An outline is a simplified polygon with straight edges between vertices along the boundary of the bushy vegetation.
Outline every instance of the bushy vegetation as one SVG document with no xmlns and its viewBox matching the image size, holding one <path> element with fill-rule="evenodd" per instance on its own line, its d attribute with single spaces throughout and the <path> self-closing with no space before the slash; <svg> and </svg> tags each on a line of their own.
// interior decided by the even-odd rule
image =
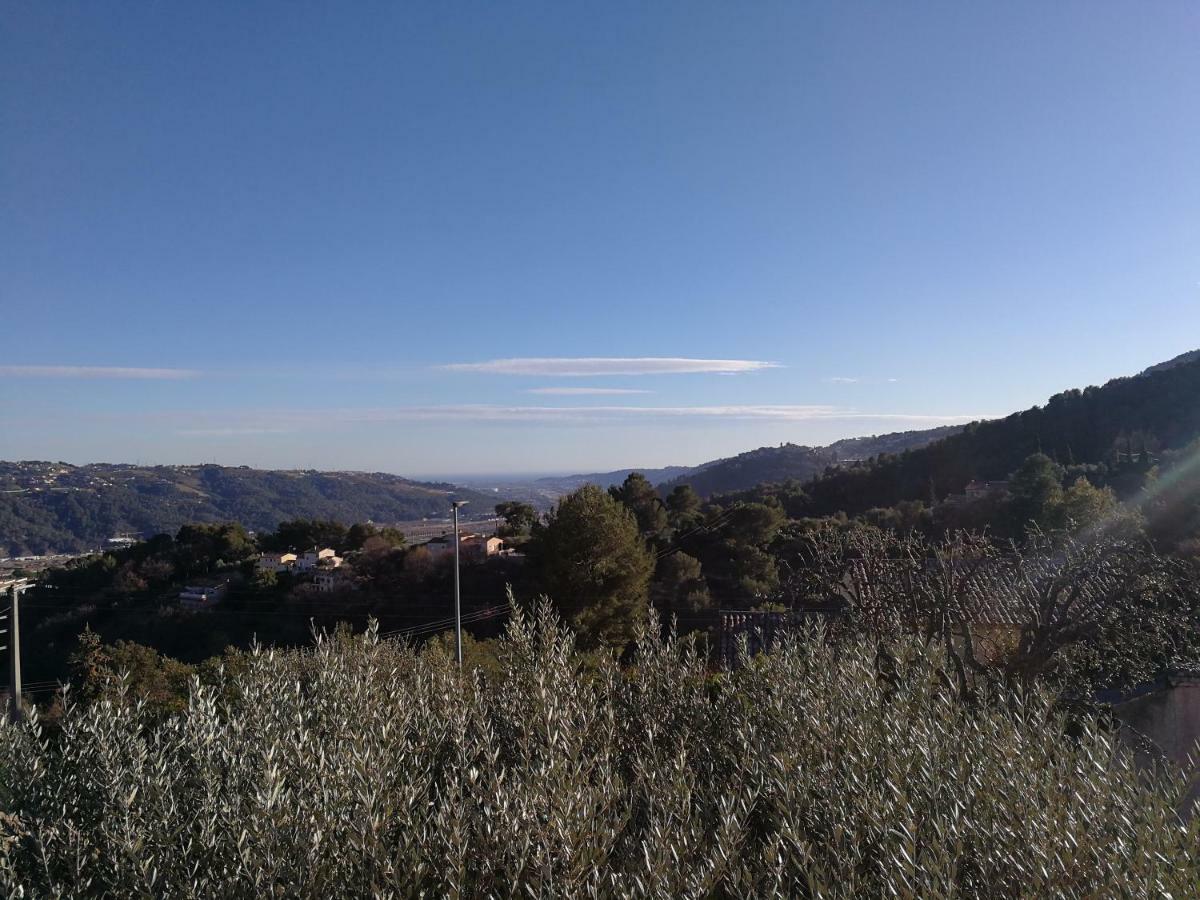
<svg viewBox="0 0 1200 900">
<path fill-rule="evenodd" d="M 1187 896 L 1200 878 L 1195 827 L 1182 825 L 1174 810 L 1181 784 L 1136 775 L 1110 735 L 1091 722 L 1065 720 L 1040 691 L 984 683 L 968 702 L 959 694 L 938 645 L 813 634 L 734 671 L 714 675 L 686 644 L 643 634 L 632 665 L 622 668 L 605 655 L 582 656 L 547 607 L 532 617 L 515 616 L 490 668 L 461 676 L 440 647 L 419 651 L 363 635 L 321 639 L 313 650 L 250 653 L 235 673 L 195 683 L 184 710 L 163 719 L 118 687 L 85 704 L 68 700 L 56 725 L 0 726 L 0 889 L 6 896 L 101 897 L 560 896 L 564 897 Z"/>
</svg>

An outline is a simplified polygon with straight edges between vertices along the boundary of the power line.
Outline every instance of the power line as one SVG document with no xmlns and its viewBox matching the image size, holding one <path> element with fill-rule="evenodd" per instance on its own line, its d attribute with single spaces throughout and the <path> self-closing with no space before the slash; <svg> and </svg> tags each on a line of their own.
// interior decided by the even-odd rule
<svg viewBox="0 0 1200 900">
<path fill-rule="evenodd" d="M 656 561 L 674 553 L 681 549 L 678 545 L 678 542 L 702 531 L 709 531 L 717 528 L 726 521 L 736 512 L 738 508 L 734 507 L 720 514 L 714 521 L 699 524 L 683 534 L 674 536 L 672 540 L 673 546 L 666 547 L 655 556 Z"/>
<path fill-rule="evenodd" d="M 429 635 L 452 627 L 456 620 L 454 616 L 418 624 L 408 629 L 398 629 L 380 633 L 376 636 L 382 640 L 405 640 Z M 474 624 L 508 614 L 512 609 L 512 603 L 505 603 L 465 615 L 461 620 L 463 624 Z M 22 686 L 22 694 L 35 695 L 58 691 L 66 684 L 60 680 L 51 680 L 47 679 Z"/>
<path fill-rule="evenodd" d="M 398 629 L 378 634 L 380 638 L 389 638 L 402 636 L 409 637 L 440 630 L 451 627 L 457 621 L 454 616 L 426 623 L 406 629 Z M 511 603 L 506 603 L 501 605 L 473 613 L 461 618 L 464 624 L 482 621 L 511 612 Z"/>
<path fill-rule="evenodd" d="M 338 614 L 359 615 L 371 613 L 371 609 L 355 611 L 353 601 L 326 601 L 315 603 L 305 600 L 281 599 L 277 602 L 257 601 L 253 604 L 238 602 L 236 606 L 226 606 L 223 601 L 199 611 L 216 614 L 263 614 L 303 615 L 308 614 L 334 615 Z M 117 598 L 103 600 L 81 596 L 76 598 L 55 598 L 56 602 L 28 601 L 22 603 L 23 609 L 101 612 L 119 612 L 156 613 L 162 611 L 189 611 L 165 600 L 151 605 L 141 598 Z M 423 598 L 369 595 L 361 601 L 374 607 L 394 603 L 396 608 L 374 610 L 384 614 L 400 614 L 421 607 L 429 608 L 442 605 L 442 602 Z M 497 592 L 492 591 L 463 594 L 464 599 L 474 601 L 495 599 Z M 148 604 L 127 608 L 109 603 L 118 603 L 122 599 L 135 603 Z M 281 608 L 293 603 L 302 609 Z"/>
</svg>

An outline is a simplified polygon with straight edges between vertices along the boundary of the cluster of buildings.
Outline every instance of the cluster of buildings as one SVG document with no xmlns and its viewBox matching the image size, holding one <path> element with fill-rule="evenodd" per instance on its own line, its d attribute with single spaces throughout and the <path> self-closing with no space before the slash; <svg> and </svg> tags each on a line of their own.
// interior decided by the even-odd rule
<svg viewBox="0 0 1200 900">
<path fill-rule="evenodd" d="M 516 556 L 515 551 L 505 548 L 503 539 L 492 535 L 469 533 L 459 535 L 459 559 L 464 562 L 482 562 L 489 558 L 499 556 Z M 452 556 L 454 551 L 454 534 L 443 534 L 419 545 L 429 551 L 435 560 Z"/>
<path fill-rule="evenodd" d="M 257 571 L 304 576 L 304 582 L 299 588 L 319 593 L 333 593 L 353 587 L 353 581 L 343 558 L 332 548 L 313 547 L 301 553 L 289 551 L 262 552 L 256 564 Z M 488 534 L 466 533 L 459 536 L 460 559 L 465 564 L 479 563 L 494 557 L 519 557 L 520 553 L 506 548 L 501 538 Z M 184 609 L 201 610 L 210 607 L 221 600 L 229 590 L 229 579 L 209 583 L 199 583 L 186 586 L 178 596 L 179 604 Z M 436 562 L 452 557 L 454 550 L 454 534 L 441 534 L 413 548 L 425 548 Z"/>
<path fill-rule="evenodd" d="M 276 573 L 312 574 L 311 586 L 314 591 L 321 593 L 331 593 L 349 586 L 350 580 L 341 569 L 344 561 L 333 548 L 320 548 L 314 547 L 301 554 L 290 552 L 267 552 L 261 554 L 256 567 L 261 571 L 270 571 Z"/>
<path fill-rule="evenodd" d="M 338 556 L 335 550 L 328 548 L 318 548 L 314 547 L 301 554 L 290 552 L 265 552 L 261 554 L 257 566 L 259 570 L 268 570 L 276 573 L 289 572 L 307 573 L 322 568 L 335 569 L 342 566 L 343 558 Z"/>
<path fill-rule="evenodd" d="M 256 565 L 257 570 L 278 573 L 311 574 L 311 590 L 322 593 L 331 593 L 350 586 L 350 580 L 342 570 L 343 559 L 331 548 L 314 548 L 299 554 L 292 552 L 267 552 L 261 553 Z M 229 578 L 212 582 L 187 585 L 178 596 L 179 607 L 195 611 L 209 608 L 225 597 L 230 587 Z"/>
</svg>

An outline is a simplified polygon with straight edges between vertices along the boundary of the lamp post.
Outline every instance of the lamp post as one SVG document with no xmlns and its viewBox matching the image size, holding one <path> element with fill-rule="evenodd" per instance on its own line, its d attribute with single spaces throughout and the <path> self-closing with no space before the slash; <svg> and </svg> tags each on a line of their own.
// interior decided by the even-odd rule
<svg viewBox="0 0 1200 900">
<path fill-rule="evenodd" d="M 9 626 L 6 630 L 8 634 L 9 666 L 9 715 L 13 724 L 21 723 L 23 718 L 21 661 L 20 654 L 20 637 L 19 604 L 21 592 L 27 587 L 27 582 L 22 579 L 10 583 L 8 591 L 11 605 L 7 618 Z"/>
<path fill-rule="evenodd" d="M 452 501 L 453 518 L 454 522 L 454 600 L 456 628 L 455 632 L 456 654 L 458 666 L 461 672 L 463 659 L 462 652 L 462 630 L 460 584 L 460 558 L 459 535 L 459 509 L 469 501 Z"/>
</svg>

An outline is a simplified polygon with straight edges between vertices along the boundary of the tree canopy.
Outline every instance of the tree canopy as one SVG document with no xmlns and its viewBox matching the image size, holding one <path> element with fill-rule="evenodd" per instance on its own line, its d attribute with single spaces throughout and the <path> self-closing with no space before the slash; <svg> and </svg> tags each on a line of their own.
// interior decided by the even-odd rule
<svg viewBox="0 0 1200 900">
<path fill-rule="evenodd" d="M 541 586 L 578 633 L 583 646 L 623 647 L 633 638 L 637 624 L 644 616 L 648 599 L 648 586 L 655 562 L 641 537 L 635 515 L 610 495 L 594 485 L 586 485 L 562 498 L 556 508 L 548 515 L 546 523 L 536 528 L 531 552 L 537 564 Z"/>
</svg>

